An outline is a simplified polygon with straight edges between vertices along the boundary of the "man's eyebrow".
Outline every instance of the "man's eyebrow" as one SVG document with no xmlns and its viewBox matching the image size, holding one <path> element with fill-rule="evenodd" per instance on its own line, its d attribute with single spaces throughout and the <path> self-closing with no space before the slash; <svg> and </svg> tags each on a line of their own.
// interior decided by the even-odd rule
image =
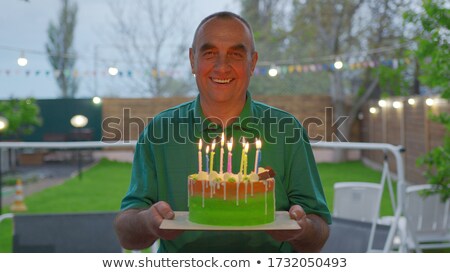
<svg viewBox="0 0 450 273">
<path fill-rule="evenodd" d="M 244 51 L 246 52 L 248 51 L 246 46 L 243 44 L 238 44 L 233 46 L 229 49 L 234 50 Z"/>
<path fill-rule="evenodd" d="M 230 50 L 236 50 L 243 51 L 247 52 L 248 50 L 248 49 L 245 45 L 240 43 L 241 44 L 237 44 L 230 47 Z M 208 50 L 216 48 L 217 47 L 210 43 L 205 43 L 200 47 L 199 52 L 203 52 Z"/>
<path fill-rule="evenodd" d="M 203 52 L 210 49 L 216 48 L 215 46 L 209 43 L 205 43 L 207 44 L 204 44 L 200 47 L 199 52 Z"/>
</svg>

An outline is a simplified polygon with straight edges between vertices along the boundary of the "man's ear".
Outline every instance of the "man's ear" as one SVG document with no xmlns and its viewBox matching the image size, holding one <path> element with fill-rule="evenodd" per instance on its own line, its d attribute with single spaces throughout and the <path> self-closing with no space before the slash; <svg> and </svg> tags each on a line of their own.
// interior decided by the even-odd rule
<svg viewBox="0 0 450 273">
<path fill-rule="evenodd" d="M 194 55 L 194 51 L 191 47 L 189 50 L 189 56 L 191 68 L 192 75 L 193 73 L 195 76 L 195 68 L 194 70 L 195 66 Z"/>
<path fill-rule="evenodd" d="M 252 53 L 251 66 L 251 75 L 253 75 L 258 59 L 258 51 L 257 53 L 256 51 Z"/>
</svg>

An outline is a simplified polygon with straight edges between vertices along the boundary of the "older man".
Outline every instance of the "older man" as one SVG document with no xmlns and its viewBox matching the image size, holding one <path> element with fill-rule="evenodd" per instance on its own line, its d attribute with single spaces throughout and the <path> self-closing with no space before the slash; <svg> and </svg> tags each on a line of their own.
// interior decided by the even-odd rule
<svg viewBox="0 0 450 273">
<path fill-rule="evenodd" d="M 116 230 L 123 247 L 130 249 L 140 249 L 150 246 L 156 239 L 161 239 L 159 252 L 319 252 L 328 237 L 331 219 L 307 135 L 298 121 L 288 113 L 253 100 L 247 89 L 258 59 L 251 28 L 243 18 L 231 12 L 219 12 L 206 17 L 197 28 L 189 54 L 192 71 L 196 79 L 199 95 L 195 100 L 167 110 L 156 116 L 149 124 L 141 136 L 137 145 L 129 191 L 122 202 L 122 211 L 116 219 Z M 187 210 L 187 176 L 195 171 L 196 140 L 200 138 L 210 140 L 218 132 L 224 132 L 228 140 L 231 136 L 236 140 L 244 137 L 251 142 L 256 138 L 263 139 L 266 144 L 261 165 L 272 167 L 276 173 L 276 209 L 287 211 L 301 228 L 294 231 L 279 230 L 263 231 L 197 231 L 163 230 L 159 228 L 163 219 L 172 219 L 176 210 Z M 241 148 L 237 145 L 235 153 L 239 154 Z M 234 157 L 233 165 L 237 165 L 238 157 Z"/>
</svg>

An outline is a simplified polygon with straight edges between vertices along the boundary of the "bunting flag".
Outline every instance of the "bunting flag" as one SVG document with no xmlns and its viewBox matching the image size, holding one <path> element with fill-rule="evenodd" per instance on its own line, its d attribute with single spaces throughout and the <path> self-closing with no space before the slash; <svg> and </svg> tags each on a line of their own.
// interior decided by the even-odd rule
<svg viewBox="0 0 450 273">
<path fill-rule="evenodd" d="M 71 76 L 75 78 L 82 77 L 116 77 L 120 78 L 147 77 L 165 77 L 170 76 L 183 75 L 187 73 L 186 71 L 177 70 L 167 71 L 153 69 L 139 70 L 119 70 L 116 76 L 111 75 L 105 70 L 85 70 L 81 71 L 76 69 L 72 70 L 66 70 L 62 71 L 56 70 L 42 70 L 38 69 L 34 70 L 27 69 L 21 68 L 23 69 L 0 69 L 0 77 L 16 76 L 37 77 L 59 77 L 62 73 L 67 77 Z M 384 66 L 396 69 L 401 65 L 407 65 L 411 64 L 410 59 L 407 58 L 403 59 L 393 59 L 377 61 L 365 61 L 348 63 L 344 63 L 341 69 L 335 68 L 334 63 L 308 64 L 273 65 L 259 65 L 255 68 L 254 75 L 257 76 L 268 76 L 269 70 L 275 68 L 277 71 L 277 75 L 283 75 L 321 72 L 325 71 L 348 70 L 354 70 L 370 68 L 374 68 L 380 66 Z"/>
</svg>

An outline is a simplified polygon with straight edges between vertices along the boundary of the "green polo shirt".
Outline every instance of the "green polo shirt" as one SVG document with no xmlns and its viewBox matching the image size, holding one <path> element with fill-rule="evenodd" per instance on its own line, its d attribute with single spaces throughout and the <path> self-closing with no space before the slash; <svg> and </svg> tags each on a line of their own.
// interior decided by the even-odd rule
<svg viewBox="0 0 450 273">
<path fill-rule="evenodd" d="M 238 119 L 224 130 L 204 117 L 200 105 L 200 98 L 161 112 L 147 126 L 138 141 L 134 158 L 130 187 L 121 204 L 121 210 L 133 208 L 146 208 L 159 201 L 166 201 L 174 211 L 187 211 L 188 194 L 187 179 L 189 175 L 198 172 L 198 142 L 200 138 L 207 143 L 211 143 L 213 138 L 218 140 L 214 161 L 214 170 L 218 171 L 220 163 L 220 136 L 223 131 L 228 141 L 232 136 L 234 143 L 232 164 L 234 173 L 239 172 L 242 148 L 239 142 L 244 137 L 250 144 L 248 155 L 248 165 L 251 172 L 255 157 L 255 140 L 260 138 L 262 142 L 260 166 L 273 168 L 276 174 L 276 211 L 288 211 L 293 204 L 300 204 L 307 214 L 318 214 L 331 224 L 331 217 L 326 202 L 313 154 L 305 131 L 297 119 L 288 113 L 251 99 L 250 93 L 247 93 L 246 103 Z M 233 231 L 186 231 L 174 240 L 161 240 L 159 252 L 291 252 L 292 248 L 288 243 L 275 241 L 263 231 L 238 232 Z M 226 168 L 226 158 L 224 158 L 224 171 Z M 205 158 L 203 164 L 205 170 Z"/>
</svg>

